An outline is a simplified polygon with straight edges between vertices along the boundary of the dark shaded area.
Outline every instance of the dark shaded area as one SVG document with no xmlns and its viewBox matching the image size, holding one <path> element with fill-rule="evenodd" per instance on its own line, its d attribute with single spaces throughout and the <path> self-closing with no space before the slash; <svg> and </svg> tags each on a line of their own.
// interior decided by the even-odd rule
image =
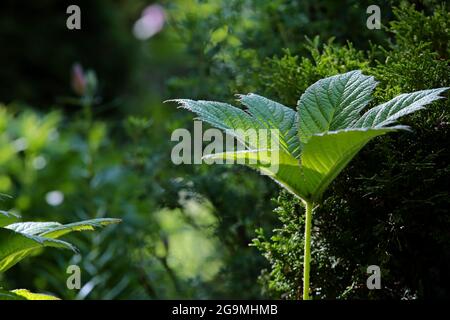
<svg viewBox="0 0 450 320">
<path fill-rule="evenodd" d="M 2 76 L 0 80 L 0 97 L 3 102 L 22 101 L 39 108 L 47 108 L 57 102 L 59 98 L 68 96 L 72 93 L 69 84 L 71 66 L 77 62 L 95 70 L 99 78 L 108 80 L 102 81 L 100 90 L 104 100 L 109 101 L 122 95 L 130 89 L 130 79 L 135 71 L 137 55 L 137 40 L 130 37 L 131 23 L 121 8 L 125 6 L 118 1 L 57 1 L 51 0 L 22 2 L 6 0 L 1 2 L 0 13 L 0 38 L 3 44 L 0 53 L 0 61 L 2 61 Z M 82 9 L 82 30 L 68 30 L 66 26 L 66 8 L 72 4 L 78 4 Z"/>
</svg>

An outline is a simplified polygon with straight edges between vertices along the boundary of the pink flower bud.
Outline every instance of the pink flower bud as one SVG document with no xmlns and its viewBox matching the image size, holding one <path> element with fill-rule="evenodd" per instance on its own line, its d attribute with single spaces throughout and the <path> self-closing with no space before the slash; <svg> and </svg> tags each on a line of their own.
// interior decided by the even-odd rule
<svg viewBox="0 0 450 320">
<path fill-rule="evenodd" d="M 74 64 L 72 68 L 71 81 L 72 88 L 76 94 L 80 95 L 78 96 L 83 96 L 86 90 L 87 81 L 82 67 L 80 64 L 76 63 L 77 64 Z"/>
</svg>

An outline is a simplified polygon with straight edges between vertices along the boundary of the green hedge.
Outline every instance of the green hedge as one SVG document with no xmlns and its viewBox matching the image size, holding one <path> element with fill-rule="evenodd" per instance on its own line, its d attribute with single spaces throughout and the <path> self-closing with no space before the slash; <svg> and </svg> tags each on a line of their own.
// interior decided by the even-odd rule
<svg viewBox="0 0 450 320">
<path fill-rule="evenodd" d="M 448 273 L 450 269 L 450 193 L 448 182 L 450 178 L 449 150 L 450 100 L 445 99 L 403 121 L 414 128 L 415 134 L 402 133 L 396 136 L 379 138 L 376 144 L 369 144 L 337 179 L 314 217 L 312 287 L 317 298 L 448 298 L 450 294 L 450 279 Z M 308 46 L 312 58 L 298 58 L 288 53 L 281 57 L 270 59 L 264 68 L 266 77 L 279 79 L 265 86 L 268 92 L 292 104 L 305 87 L 319 78 L 345 70 L 360 68 L 380 81 L 374 103 L 390 98 L 399 93 L 450 85 L 449 46 L 450 14 L 446 6 L 436 6 L 430 15 L 419 11 L 414 6 L 404 5 L 395 10 L 395 19 L 389 26 L 390 46 L 375 45 L 367 52 L 356 50 L 350 45 L 342 46 L 327 44 L 320 48 Z M 303 210 L 298 201 L 283 192 L 277 199 L 278 213 L 282 224 L 271 236 L 261 231 L 254 243 L 270 261 L 272 267 L 259 278 L 267 290 L 275 297 L 295 298 L 301 282 L 302 240 L 300 218 Z M 368 290 L 366 286 L 366 267 L 373 264 L 381 267 L 382 290 Z"/>
</svg>

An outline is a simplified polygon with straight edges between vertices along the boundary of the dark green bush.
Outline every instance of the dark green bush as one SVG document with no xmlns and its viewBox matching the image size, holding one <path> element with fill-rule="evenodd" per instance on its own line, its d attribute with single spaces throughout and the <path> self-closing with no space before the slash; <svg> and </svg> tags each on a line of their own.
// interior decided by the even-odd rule
<svg viewBox="0 0 450 320">
<path fill-rule="evenodd" d="M 315 1 L 267 0 L 233 1 L 195 1 L 170 5 L 169 20 L 176 28 L 178 38 L 189 58 L 185 60 L 183 73 L 169 79 L 169 98 L 177 97 L 229 101 L 233 93 L 270 91 L 270 95 L 280 94 L 283 102 L 297 101 L 292 97 L 306 88 L 306 86 L 331 70 L 340 71 L 350 68 L 361 68 L 365 66 L 364 55 L 358 52 L 350 44 L 341 50 L 331 46 L 327 47 L 327 57 L 321 59 L 323 74 L 305 71 L 306 78 L 298 77 L 297 70 L 291 72 L 292 76 L 287 77 L 281 62 L 266 62 L 266 58 L 275 54 L 282 55 L 286 47 L 294 53 L 313 53 L 319 61 L 318 39 L 307 43 L 305 36 L 313 37 L 319 34 L 322 38 L 336 37 L 335 42 L 346 43 L 348 38 L 368 49 L 370 40 L 382 39 L 383 31 L 371 32 L 365 27 L 365 10 L 370 2 L 348 1 L 337 3 L 333 1 Z M 243 177 L 242 172 L 250 172 L 245 168 L 216 168 L 212 167 L 194 168 L 183 166 L 178 172 L 184 176 L 183 183 L 176 183 L 170 200 L 175 207 L 181 206 L 175 200 L 179 191 L 187 189 L 208 199 L 214 207 L 213 213 L 217 218 L 216 234 L 224 246 L 224 266 L 219 276 L 212 282 L 213 292 L 212 296 L 250 298 L 261 297 L 260 288 L 255 284 L 260 270 L 265 266 L 256 249 L 247 247 L 255 235 L 254 229 L 258 226 L 270 231 L 274 226 L 271 198 L 277 194 L 276 185 L 255 173 Z M 186 127 L 191 127 L 191 117 L 179 112 L 174 115 Z M 355 52 L 358 57 L 352 60 L 347 57 Z M 292 77 L 301 82 L 287 83 Z M 339 65 L 335 67 L 334 59 L 339 59 Z M 291 55 L 285 59 L 296 60 Z M 305 58 L 305 64 L 311 62 Z M 222 289 L 226 282 L 226 291 Z"/>
<path fill-rule="evenodd" d="M 450 102 L 446 99 L 408 118 L 404 123 L 413 126 L 415 135 L 404 133 L 397 136 L 380 138 L 376 144 L 369 144 L 340 176 L 328 192 L 327 199 L 319 208 L 314 216 L 312 282 L 317 298 L 441 298 L 450 296 L 450 283 L 448 273 L 450 266 L 450 238 L 447 231 L 450 227 L 448 182 L 450 178 L 448 143 Z M 312 59 L 297 59 L 288 54 L 283 57 L 270 60 L 266 74 L 276 72 L 292 74 L 288 81 L 292 86 L 292 91 L 285 90 L 286 82 L 268 86 L 268 90 L 291 102 L 295 100 L 304 83 L 308 84 L 328 73 L 337 73 L 338 66 L 354 68 L 361 62 L 366 73 L 374 75 L 381 82 L 375 94 L 377 102 L 401 93 L 428 88 L 449 86 L 450 68 L 448 61 L 448 46 L 449 14 L 445 7 L 436 7 L 433 14 L 429 16 L 409 6 L 403 6 L 395 10 L 396 20 L 390 24 L 391 46 L 374 46 L 369 54 L 356 50 L 352 52 L 345 47 L 330 47 L 326 44 L 318 59 L 312 49 Z M 255 244 L 271 262 L 272 268 L 260 277 L 265 287 L 275 297 L 296 298 L 301 278 L 301 234 L 302 226 L 299 218 L 301 211 L 297 200 L 286 194 L 279 197 L 277 203 L 282 226 L 269 237 L 261 232 Z M 380 266 L 382 274 L 382 290 L 368 290 L 365 283 L 367 278 L 366 267 L 373 264 Z M 321 59 L 332 62 L 325 66 Z M 344 51 L 345 65 L 341 63 Z"/>
</svg>

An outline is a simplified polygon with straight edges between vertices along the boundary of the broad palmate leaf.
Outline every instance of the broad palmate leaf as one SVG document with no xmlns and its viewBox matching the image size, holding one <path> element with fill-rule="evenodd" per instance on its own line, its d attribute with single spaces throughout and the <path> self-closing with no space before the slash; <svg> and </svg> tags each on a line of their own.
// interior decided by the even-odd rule
<svg viewBox="0 0 450 320">
<path fill-rule="evenodd" d="M 318 81 L 309 87 L 301 97 L 298 103 L 299 125 L 298 132 L 299 138 L 302 143 L 306 144 L 313 135 L 330 131 L 334 131 L 350 127 L 351 123 L 358 119 L 363 108 L 367 106 L 371 99 L 371 94 L 377 83 L 373 77 L 365 76 L 358 70 L 322 79 Z"/>
<path fill-rule="evenodd" d="M 373 77 L 363 75 L 359 69 L 320 80 L 309 87 L 299 99 L 297 112 L 276 102 L 254 94 L 240 96 L 240 100 L 248 109 L 242 110 L 228 104 L 206 101 L 176 100 L 183 107 L 196 113 L 200 119 L 226 131 L 233 129 L 277 129 L 280 148 L 276 150 L 264 147 L 257 143 L 252 145 L 247 144 L 247 151 L 234 151 L 206 156 L 213 159 L 230 159 L 237 160 L 268 175 L 288 190 L 306 202 L 317 202 L 331 182 L 345 167 L 364 145 L 374 138 L 388 132 L 409 129 L 405 126 L 390 126 L 400 117 L 421 109 L 426 105 L 442 97 L 438 96 L 448 88 L 425 90 L 401 95 L 388 102 L 372 108 L 362 115 L 363 111 L 371 100 L 371 94 L 377 83 Z M 271 157 L 270 152 L 278 152 L 278 157 Z"/>
<path fill-rule="evenodd" d="M 255 144 L 247 144 L 247 150 L 239 151 L 234 150 L 205 156 L 212 159 L 229 159 L 256 169 L 269 176 L 289 191 L 300 198 L 305 203 L 305 226 L 303 274 L 303 299 L 309 300 L 310 249 L 311 239 L 312 213 L 314 205 L 318 203 L 325 190 L 358 152 L 372 139 L 392 131 L 408 129 L 408 127 L 399 125 L 391 126 L 398 118 L 424 108 L 424 106 L 442 97 L 438 96 L 448 88 L 426 90 L 400 95 L 389 101 L 373 108 L 360 115 L 371 100 L 371 94 L 377 83 L 372 77 L 366 76 L 357 70 L 319 80 L 309 87 L 298 101 L 298 116 L 290 109 L 278 103 L 253 94 L 241 96 L 241 102 L 248 107 L 247 112 L 227 104 L 206 101 L 176 100 L 184 107 L 198 114 L 200 119 L 226 131 L 232 129 L 276 129 L 279 148 L 274 148 L 272 143 L 261 144 L 259 138 Z"/>
<path fill-rule="evenodd" d="M 295 111 L 278 103 L 261 96 L 254 94 L 240 95 L 240 101 L 249 108 L 247 112 L 228 104 L 208 101 L 196 101 L 185 99 L 171 100 L 179 103 L 181 107 L 196 113 L 200 120 L 207 122 L 231 135 L 235 136 L 238 140 L 249 148 L 255 150 L 267 147 L 262 145 L 264 141 L 257 133 L 262 129 L 267 130 L 274 129 L 279 132 L 277 139 L 281 149 L 295 157 L 298 158 L 300 154 L 300 144 L 297 138 L 297 115 Z"/>
</svg>

